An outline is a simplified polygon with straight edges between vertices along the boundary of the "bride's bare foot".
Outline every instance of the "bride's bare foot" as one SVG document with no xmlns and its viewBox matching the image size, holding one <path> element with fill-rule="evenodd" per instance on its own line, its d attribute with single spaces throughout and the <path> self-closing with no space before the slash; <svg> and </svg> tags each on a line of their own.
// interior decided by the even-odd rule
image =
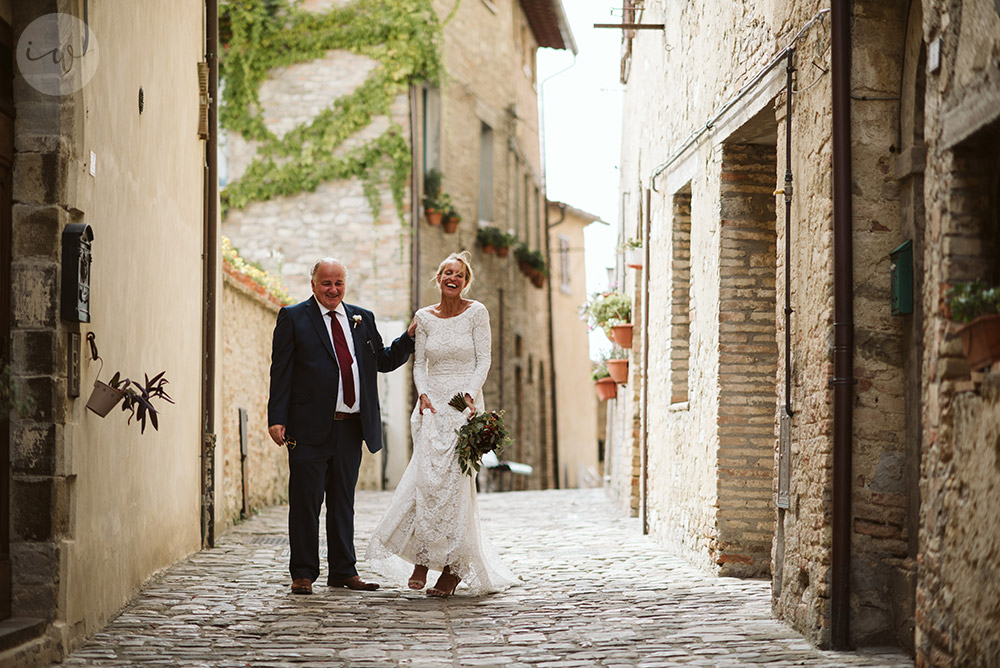
<svg viewBox="0 0 1000 668">
<path fill-rule="evenodd" d="M 408 588 L 415 590 L 420 590 L 425 586 L 428 569 L 428 566 L 419 565 L 415 565 L 413 572 L 408 581 Z"/>
<path fill-rule="evenodd" d="M 454 592 L 461 579 L 450 571 L 450 567 L 446 566 L 442 572 L 441 575 L 433 587 L 427 590 L 427 594 L 436 597 L 447 597 L 454 593 Z"/>
</svg>

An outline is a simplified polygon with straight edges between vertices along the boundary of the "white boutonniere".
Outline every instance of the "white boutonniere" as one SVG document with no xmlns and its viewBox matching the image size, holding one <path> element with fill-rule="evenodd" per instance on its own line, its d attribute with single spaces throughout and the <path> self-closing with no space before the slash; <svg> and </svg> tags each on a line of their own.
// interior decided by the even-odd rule
<svg viewBox="0 0 1000 668">
<path fill-rule="evenodd" d="M 358 315 L 354 315 L 353 317 L 352 315 L 353 325 L 355 329 L 362 320 L 362 316 Z"/>
</svg>

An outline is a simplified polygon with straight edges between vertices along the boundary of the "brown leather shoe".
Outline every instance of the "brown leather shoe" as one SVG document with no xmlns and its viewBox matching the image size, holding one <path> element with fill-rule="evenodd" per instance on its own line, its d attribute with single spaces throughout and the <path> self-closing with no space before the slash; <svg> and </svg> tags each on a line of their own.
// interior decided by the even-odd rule
<svg viewBox="0 0 1000 668">
<path fill-rule="evenodd" d="M 368 591 L 373 591 L 378 589 L 380 585 L 376 583 L 371 583 L 363 581 L 357 574 L 351 577 L 344 579 L 336 579 L 328 578 L 328 586 L 333 587 L 345 587 L 353 590 Z"/>
<path fill-rule="evenodd" d="M 291 587 L 291 591 L 293 594 L 308 595 L 313 593 L 312 582 L 307 578 L 298 578 L 293 580 Z"/>
</svg>

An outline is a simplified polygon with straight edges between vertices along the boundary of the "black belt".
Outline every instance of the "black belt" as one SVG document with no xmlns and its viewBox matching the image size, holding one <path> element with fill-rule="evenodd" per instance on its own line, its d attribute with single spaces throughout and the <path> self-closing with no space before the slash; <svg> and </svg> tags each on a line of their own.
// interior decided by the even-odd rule
<svg viewBox="0 0 1000 668">
<path fill-rule="evenodd" d="M 354 412 L 349 413 L 345 412 L 335 411 L 334 416 L 334 420 L 354 420 L 360 418 L 360 413 Z"/>
</svg>

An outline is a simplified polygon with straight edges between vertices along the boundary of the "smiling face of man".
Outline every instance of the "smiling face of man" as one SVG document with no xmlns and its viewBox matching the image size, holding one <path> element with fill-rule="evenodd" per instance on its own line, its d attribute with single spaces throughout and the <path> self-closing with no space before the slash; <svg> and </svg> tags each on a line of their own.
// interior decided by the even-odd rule
<svg viewBox="0 0 1000 668">
<path fill-rule="evenodd" d="M 334 261 L 323 261 L 317 267 L 313 275 L 311 283 L 314 294 L 318 302 L 328 310 L 335 310 L 342 301 L 346 292 L 346 270 L 341 263 Z"/>
</svg>

